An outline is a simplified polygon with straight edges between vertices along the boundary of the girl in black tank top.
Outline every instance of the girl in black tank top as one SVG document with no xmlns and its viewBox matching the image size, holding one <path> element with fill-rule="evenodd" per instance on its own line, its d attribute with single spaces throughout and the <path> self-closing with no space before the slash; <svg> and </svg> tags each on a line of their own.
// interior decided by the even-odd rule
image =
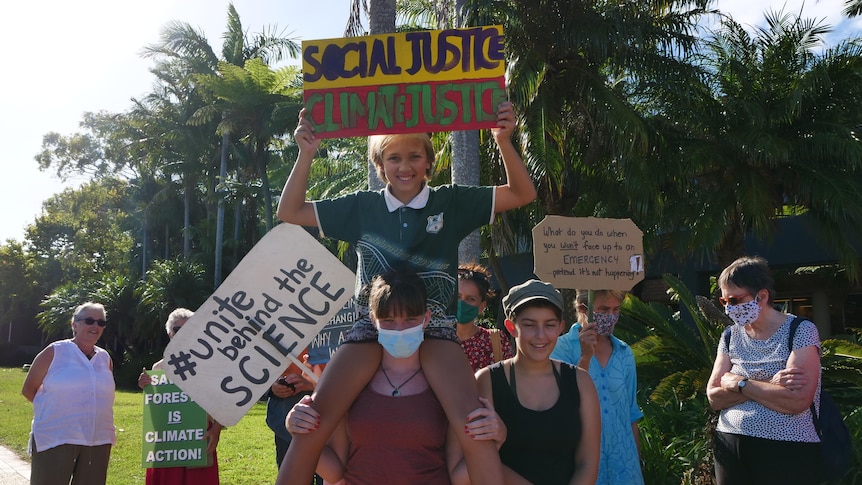
<svg viewBox="0 0 862 485">
<path fill-rule="evenodd" d="M 507 436 L 499 451 L 505 475 L 543 485 L 594 484 L 598 473 L 600 441 L 600 413 L 596 390 L 588 373 L 573 366 L 550 359 L 550 354 L 564 325 L 561 319 L 562 299 L 551 285 L 536 279 L 512 288 L 503 303 L 508 317 L 505 324 L 517 343 L 517 356 L 480 370 L 477 374 L 481 395 L 489 399 L 507 428 Z"/>
</svg>

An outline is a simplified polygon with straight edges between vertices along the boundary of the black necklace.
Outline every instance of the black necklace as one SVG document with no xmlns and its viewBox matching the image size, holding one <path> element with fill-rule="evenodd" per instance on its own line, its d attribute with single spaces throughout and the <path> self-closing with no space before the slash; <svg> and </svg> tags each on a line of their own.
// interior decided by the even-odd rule
<svg viewBox="0 0 862 485">
<path fill-rule="evenodd" d="M 421 371 L 421 367 L 417 369 L 414 373 L 398 386 L 395 386 L 389 378 L 384 368 L 381 366 L 380 368 L 384 376 L 389 384 L 393 389 L 391 394 L 394 398 L 400 395 L 400 388 L 402 387 L 414 377 Z"/>
</svg>

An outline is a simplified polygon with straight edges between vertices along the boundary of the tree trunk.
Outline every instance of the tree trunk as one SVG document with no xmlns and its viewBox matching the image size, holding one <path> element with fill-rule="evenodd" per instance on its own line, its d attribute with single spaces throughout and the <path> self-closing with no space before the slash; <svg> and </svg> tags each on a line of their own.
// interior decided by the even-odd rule
<svg viewBox="0 0 862 485">
<path fill-rule="evenodd" d="M 452 142 L 452 161 L 451 172 L 453 184 L 477 186 L 480 182 L 479 137 L 479 132 L 474 131 L 461 131 L 453 132 L 451 136 Z M 481 256 L 480 237 L 480 229 L 476 229 L 459 244 L 459 262 L 478 262 Z"/>
<path fill-rule="evenodd" d="M 370 34 L 373 35 L 395 32 L 396 0 L 370 0 L 369 9 L 369 24 Z M 369 159 L 368 172 L 368 184 L 369 190 L 379 190 L 385 187 L 385 184 L 377 177 L 375 165 Z"/>
<path fill-rule="evenodd" d="M 190 254 L 190 240 L 191 232 L 190 228 L 191 224 L 190 219 L 190 208 L 192 201 L 192 184 L 187 174 L 184 178 L 184 195 L 183 234 L 183 259 L 188 261 Z"/>
<path fill-rule="evenodd" d="M 214 284 L 213 288 L 217 288 L 222 283 L 224 230 L 225 212 L 224 191 L 217 189 L 218 204 L 216 230 L 214 274 Z M 226 132 L 222 137 L 220 168 L 218 184 L 223 184 L 226 178 L 227 161 L 230 139 L 230 135 Z"/>
<path fill-rule="evenodd" d="M 451 136 L 452 144 L 452 156 L 451 175 L 453 184 L 478 186 L 480 182 L 479 131 L 454 131 Z M 481 230 L 477 229 L 463 239 L 459 246 L 459 262 L 478 262 L 481 256 Z M 438 28 L 445 28 L 450 23 L 447 17 L 449 0 L 438 0 L 437 14 L 438 18 Z M 466 0 L 455 0 L 456 17 L 454 27 L 460 27 L 463 23 L 461 11 Z"/>
</svg>

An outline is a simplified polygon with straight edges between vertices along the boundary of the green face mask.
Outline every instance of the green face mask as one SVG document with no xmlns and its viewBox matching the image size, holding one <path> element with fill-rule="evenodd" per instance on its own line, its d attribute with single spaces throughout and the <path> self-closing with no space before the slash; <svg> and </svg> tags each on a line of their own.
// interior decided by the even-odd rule
<svg viewBox="0 0 862 485">
<path fill-rule="evenodd" d="M 472 322 L 478 317 L 479 311 L 479 307 L 471 305 L 461 300 L 457 301 L 457 308 L 456 319 L 459 324 L 467 324 Z"/>
</svg>

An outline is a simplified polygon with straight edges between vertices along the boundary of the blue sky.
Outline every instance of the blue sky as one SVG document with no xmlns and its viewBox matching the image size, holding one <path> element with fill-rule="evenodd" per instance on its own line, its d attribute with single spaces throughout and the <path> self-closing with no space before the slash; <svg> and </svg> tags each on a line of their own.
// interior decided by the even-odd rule
<svg viewBox="0 0 862 485">
<path fill-rule="evenodd" d="M 12 55 L 8 58 L 0 92 L 0 164 L 6 175 L 0 178 L 0 204 L 6 208 L 0 218 L 0 243 L 8 238 L 23 239 L 24 229 L 41 211 L 42 201 L 77 181 L 62 182 L 52 174 L 39 171 L 34 156 L 39 152 L 43 135 L 51 131 L 66 135 L 75 133 L 84 112 L 123 112 L 131 106 L 130 98 L 145 96 L 154 81 L 148 70 L 152 62 L 139 56 L 143 46 L 156 42 L 163 26 L 173 20 L 183 21 L 201 29 L 214 47 L 220 47 L 229 3 L 210 0 L 149 0 L 139 12 L 127 2 L 112 0 L 45 0 L 37 2 L 15 2 L 5 7 L 6 21 L 0 32 L 0 42 Z M 346 23 L 350 0 L 233 0 L 246 31 L 253 33 L 273 24 L 293 39 L 306 40 L 341 37 Z M 797 11 L 804 5 L 804 16 L 824 19 L 836 28 L 835 36 L 862 35 L 862 19 L 847 20 L 840 17 L 843 0 L 789 0 L 778 2 L 758 0 L 716 0 L 712 7 L 731 13 L 743 26 L 762 24 L 764 11 L 771 8 Z"/>
</svg>

